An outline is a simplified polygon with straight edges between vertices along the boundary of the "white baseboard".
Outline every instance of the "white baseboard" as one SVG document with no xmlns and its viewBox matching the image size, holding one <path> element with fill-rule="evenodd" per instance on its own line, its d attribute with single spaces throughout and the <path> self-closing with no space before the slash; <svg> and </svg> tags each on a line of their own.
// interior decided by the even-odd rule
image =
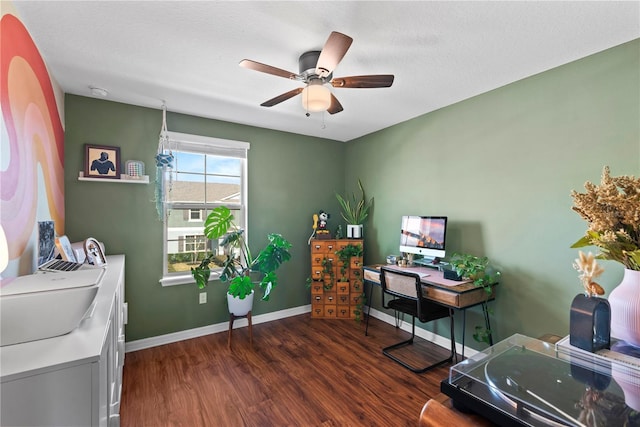
<svg viewBox="0 0 640 427">
<path fill-rule="evenodd" d="M 229 321 L 220 323 L 173 333 L 129 342 L 125 344 L 125 351 L 130 352 L 190 339 L 215 333 L 224 332 L 228 331 Z M 306 305 L 289 309 L 253 316 L 252 321 L 253 324 L 259 324 L 311 312 L 311 305 Z M 234 322 L 234 329 L 248 326 L 248 322 L 245 317 Z"/>
<path fill-rule="evenodd" d="M 228 330 L 229 322 L 220 323 L 159 336 L 128 342 L 125 344 L 125 351 L 130 352 L 167 344 L 184 340 L 221 332 L 225 332 Z M 306 305 L 284 310 L 253 316 L 252 323 L 257 324 L 264 323 L 311 312 L 311 305 Z M 450 344 L 450 339 L 428 331 L 416 326 L 416 336 L 430 341 L 444 348 L 449 348 Z M 371 316 L 391 325 L 395 326 L 396 322 L 394 317 L 384 312 L 379 311 L 375 309 L 370 309 Z M 234 324 L 234 329 L 248 326 L 248 320 L 245 318 L 237 320 Z M 404 321 L 400 326 L 401 329 L 411 333 L 411 323 Z M 465 347 L 465 357 L 470 357 L 475 355 L 478 351 Z M 456 348 L 458 354 L 462 354 L 462 348 L 461 344 L 457 343 Z"/>
</svg>

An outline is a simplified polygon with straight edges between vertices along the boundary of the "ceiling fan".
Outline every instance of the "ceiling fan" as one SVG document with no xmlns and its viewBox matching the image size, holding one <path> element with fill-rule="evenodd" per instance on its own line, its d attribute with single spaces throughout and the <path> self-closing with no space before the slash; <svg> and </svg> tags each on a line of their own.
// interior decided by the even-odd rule
<svg viewBox="0 0 640 427">
<path fill-rule="evenodd" d="M 262 103 L 261 106 L 271 107 L 302 93 L 302 105 L 307 111 L 307 117 L 310 111 L 326 111 L 333 114 L 343 111 L 343 107 L 337 99 L 325 85 L 327 83 L 336 88 L 370 88 L 391 87 L 395 76 L 389 74 L 379 75 L 367 75 L 333 78 L 333 71 L 342 59 L 353 41 L 352 37 L 333 31 L 330 35 L 321 51 L 307 51 L 298 58 L 299 74 L 244 58 L 239 64 L 242 67 L 305 83 L 305 87 L 297 88 L 277 96 Z"/>
</svg>

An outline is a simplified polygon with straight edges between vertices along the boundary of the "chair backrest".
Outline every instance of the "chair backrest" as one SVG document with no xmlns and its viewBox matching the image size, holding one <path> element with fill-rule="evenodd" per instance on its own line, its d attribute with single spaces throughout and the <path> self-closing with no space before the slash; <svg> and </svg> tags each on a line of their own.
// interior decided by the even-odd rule
<svg viewBox="0 0 640 427">
<path fill-rule="evenodd" d="M 386 267 L 382 267 L 380 277 L 381 285 L 383 292 L 400 297 L 418 300 L 422 298 L 422 288 L 420 282 L 420 278 L 418 274 L 406 271 L 393 270 Z"/>
</svg>

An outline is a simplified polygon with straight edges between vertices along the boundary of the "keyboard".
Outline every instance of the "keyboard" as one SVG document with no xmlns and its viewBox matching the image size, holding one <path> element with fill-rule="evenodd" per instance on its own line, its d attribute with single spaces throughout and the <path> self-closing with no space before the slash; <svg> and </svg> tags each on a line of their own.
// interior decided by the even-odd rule
<svg viewBox="0 0 640 427">
<path fill-rule="evenodd" d="M 41 268 L 42 270 L 57 271 L 76 271 L 84 264 L 75 262 L 60 260 L 54 260 Z"/>
</svg>

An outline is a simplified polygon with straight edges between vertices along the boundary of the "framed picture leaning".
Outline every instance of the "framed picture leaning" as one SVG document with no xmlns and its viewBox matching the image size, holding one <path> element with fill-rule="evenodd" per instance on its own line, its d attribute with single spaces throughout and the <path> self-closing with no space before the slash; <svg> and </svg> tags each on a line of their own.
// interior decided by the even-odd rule
<svg viewBox="0 0 640 427">
<path fill-rule="evenodd" d="M 120 149 L 119 147 L 85 144 L 85 157 L 84 176 L 92 178 L 120 179 L 121 172 Z"/>
</svg>

